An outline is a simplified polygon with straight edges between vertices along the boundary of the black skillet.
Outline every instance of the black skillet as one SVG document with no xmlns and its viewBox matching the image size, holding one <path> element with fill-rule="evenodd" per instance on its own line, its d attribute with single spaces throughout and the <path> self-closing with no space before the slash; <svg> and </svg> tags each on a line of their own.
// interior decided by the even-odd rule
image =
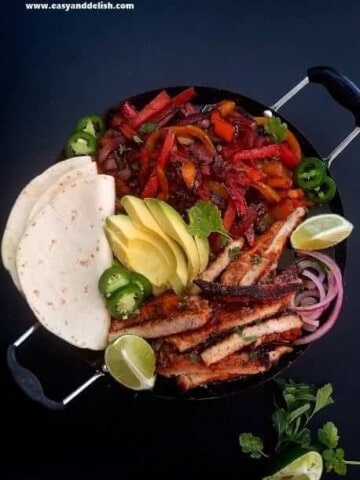
<svg viewBox="0 0 360 480">
<path fill-rule="evenodd" d="M 230 91 L 206 87 L 195 87 L 197 94 L 195 101 L 196 105 L 201 109 L 225 99 L 233 100 L 253 116 L 262 116 L 264 111 L 268 109 L 275 112 L 293 96 L 310 82 L 322 84 L 338 103 L 354 114 L 356 128 L 332 153 L 326 160 L 329 167 L 334 158 L 341 152 L 360 131 L 360 89 L 346 77 L 329 67 L 313 67 L 308 70 L 305 78 L 275 104 L 270 108 L 250 98 Z M 103 368 L 103 353 L 86 351 L 69 346 L 69 355 L 74 355 L 74 361 L 84 360 L 91 364 L 95 370 L 94 375 L 74 392 L 61 401 L 55 401 L 48 398 L 43 391 L 40 381 L 30 370 L 26 369 L 19 364 L 16 358 L 15 349 L 22 343 L 34 332 L 36 325 L 30 329 L 8 348 L 7 357 L 8 366 L 19 387 L 33 400 L 50 409 L 62 409 L 74 398 L 92 383 L 105 374 Z M 260 385 L 276 376 L 295 361 L 298 357 L 304 353 L 308 346 L 296 347 L 293 353 L 283 358 L 279 363 L 268 372 L 244 379 L 195 389 L 187 394 L 182 394 L 177 388 L 173 380 L 158 376 L 154 389 L 150 393 L 155 397 L 171 399 L 178 398 L 197 400 L 215 399 L 240 393 L 245 389 Z M 285 118 L 277 113 L 279 117 L 286 121 L 289 127 L 295 134 L 301 145 L 304 156 L 310 156 L 321 157 L 308 139 L 294 126 Z M 339 193 L 338 192 L 330 204 L 312 210 L 312 213 L 320 213 L 333 212 L 343 215 L 343 209 Z M 161 90 L 152 90 L 127 99 L 138 108 L 142 108 Z M 330 252 L 335 258 L 341 269 L 344 270 L 346 259 L 346 242 L 342 242 Z M 187 87 L 179 86 L 166 89 L 172 97 Z"/>
</svg>

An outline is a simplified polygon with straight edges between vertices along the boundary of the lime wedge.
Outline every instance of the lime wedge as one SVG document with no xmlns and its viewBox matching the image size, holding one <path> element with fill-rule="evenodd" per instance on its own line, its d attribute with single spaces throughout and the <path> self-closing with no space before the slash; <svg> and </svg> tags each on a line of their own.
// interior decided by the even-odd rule
<svg viewBox="0 0 360 480">
<path fill-rule="evenodd" d="M 125 335 L 120 337 L 108 346 L 105 352 L 105 362 L 107 369 L 114 379 L 124 386 L 134 390 L 147 390 L 153 388 L 155 380 L 155 354 L 152 348 L 147 341 L 140 337 L 135 335 Z"/>
<path fill-rule="evenodd" d="M 321 455 L 315 451 L 305 451 L 304 449 L 296 448 L 286 452 L 280 458 L 280 462 L 278 462 L 278 469 L 271 475 L 262 479 L 264 480 L 318 480 L 321 478 L 323 470 L 323 463 Z"/>
<path fill-rule="evenodd" d="M 339 243 L 348 237 L 351 233 L 353 229 L 353 225 L 342 216 L 335 214 L 322 214 L 308 218 L 297 227 L 290 237 L 292 247 L 295 249 L 304 250 L 318 250 L 331 247 Z"/>
</svg>

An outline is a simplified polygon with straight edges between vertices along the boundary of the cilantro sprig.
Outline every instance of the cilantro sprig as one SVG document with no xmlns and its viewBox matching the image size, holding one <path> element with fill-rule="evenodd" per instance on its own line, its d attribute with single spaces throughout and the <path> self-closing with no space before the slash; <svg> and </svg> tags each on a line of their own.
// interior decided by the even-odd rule
<svg viewBox="0 0 360 480">
<path fill-rule="evenodd" d="M 273 450 L 275 454 L 286 447 L 294 445 L 319 451 L 322 456 L 326 472 L 334 472 L 342 477 L 347 474 L 347 465 L 360 465 L 360 461 L 346 460 L 344 450 L 338 447 L 339 439 L 338 429 L 333 422 L 327 422 L 317 430 L 317 439 L 313 440 L 311 431 L 308 425 L 315 415 L 326 407 L 334 403 L 332 396 L 333 390 L 331 383 L 318 388 L 304 383 L 297 383 L 291 380 L 278 379 L 276 382 L 280 393 L 274 399 L 274 405 L 275 409 L 272 415 L 272 424 L 277 436 L 277 441 Z M 249 454 L 252 458 L 269 457 L 264 451 L 264 444 L 261 438 L 250 433 L 242 433 L 239 437 L 239 442 L 243 453 Z"/>
<path fill-rule="evenodd" d="M 195 205 L 188 210 L 188 215 L 189 221 L 188 230 L 190 234 L 202 238 L 207 238 L 212 233 L 217 233 L 231 239 L 230 235 L 227 232 L 223 225 L 219 208 L 210 202 L 202 200 L 198 200 Z"/>
<path fill-rule="evenodd" d="M 282 142 L 286 139 L 287 131 L 287 124 L 282 122 L 281 122 L 280 118 L 279 118 L 275 116 L 271 116 L 264 125 L 264 129 L 267 134 L 277 143 L 281 143 Z"/>
</svg>

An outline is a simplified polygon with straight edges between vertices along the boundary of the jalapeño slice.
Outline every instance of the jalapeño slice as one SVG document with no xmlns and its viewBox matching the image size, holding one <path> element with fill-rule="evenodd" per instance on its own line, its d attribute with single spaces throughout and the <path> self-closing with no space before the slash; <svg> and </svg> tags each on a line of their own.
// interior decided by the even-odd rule
<svg viewBox="0 0 360 480">
<path fill-rule="evenodd" d="M 77 123 L 75 127 L 75 131 L 85 132 L 90 134 L 97 139 L 103 134 L 105 130 L 105 126 L 102 117 L 95 115 L 85 116 L 80 118 Z"/>
<path fill-rule="evenodd" d="M 315 203 L 319 204 L 323 204 L 327 203 L 335 196 L 336 190 L 336 185 L 333 179 L 326 175 L 325 175 L 322 181 L 319 185 L 312 189 L 306 191 L 306 194 L 309 199 Z"/>
<path fill-rule="evenodd" d="M 71 157 L 81 155 L 90 155 L 96 153 L 97 149 L 97 144 L 96 140 L 90 133 L 83 131 L 77 131 L 72 134 L 68 139 L 65 148 L 65 153 L 68 158 Z"/>
<path fill-rule="evenodd" d="M 135 284 L 130 284 L 120 289 L 116 290 L 108 300 L 108 307 L 112 316 L 116 318 L 123 318 L 135 313 L 137 311 L 143 300 L 143 294 L 139 286 Z"/>
<path fill-rule="evenodd" d="M 297 185 L 301 188 L 305 190 L 310 189 L 316 187 L 320 185 L 325 175 L 326 167 L 324 161 L 314 157 L 310 157 L 303 160 L 297 167 L 295 171 L 295 177 Z"/>
<path fill-rule="evenodd" d="M 153 291 L 151 282 L 143 275 L 139 273 L 135 272 L 131 272 L 130 275 L 130 282 L 137 285 L 142 290 L 144 299 L 146 299 L 151 295 L 152 295 Z"/>
<path fill-rule="evenodd" d="M 111 267 L 105 270 L 101 276 L 99 280 L 98 285 L 99 290 L 102 295 L 108 298 L 117 290 L 129 284 L 130 280 L 130 274 L 123 266 L 119 264 Z"/>
</svg>

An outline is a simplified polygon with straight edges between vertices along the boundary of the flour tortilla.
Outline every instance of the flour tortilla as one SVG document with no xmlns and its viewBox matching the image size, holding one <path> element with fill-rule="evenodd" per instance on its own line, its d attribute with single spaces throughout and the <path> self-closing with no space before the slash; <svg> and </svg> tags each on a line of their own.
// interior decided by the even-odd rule
<svg viewBox="0 0 360 480">
<path fill-rule="evenodd" d="M 61 189 L 74 182 L 80 178 L 91 175 L 97 175 L 97 166 L 95 162 L 91 162 L 84 165 L 78 168 L 71 170 L 67 173 L 63 175 L 40 195 L 40 196 L 33 206 L 27 220 L 28 225 L 32 220 L 51 200 Z"/>
<path fill-rule="evenodd" d="M 16 249 L 26 227 L 28 217 L 34 205 L 42 194 L 63 175 L 82 166 L 90 164 L 92 160 L 90 156 L 82 156 L 68 159 L 64 161 L 56 163 L 41 174 L 33 179 L 21 192 L 17 198 L 11 211 L 8 219 L 2 240 L 1 249 L 1 255 L 4 266 L 9 272 L 15 284 L 20 291 L 21 289 L 16 268 Z"/>
<path fill-rule="evenodd" d="M 16 262 L 21 288 L 30 307 L 43 326 L 64 340 L 78 347 L 98 350 L 106 348 L 110 318 L 106 305 L 98 290 L 98 280 L 105 269 L 112 265 L 112 253 L 103 230 L 105 218 L 114 213 L 115 197 L 114 178 L 106 175 L 92 175 L 80 179 L 62 189 L 29 224 L 18 246 Z"/>
</svg>

